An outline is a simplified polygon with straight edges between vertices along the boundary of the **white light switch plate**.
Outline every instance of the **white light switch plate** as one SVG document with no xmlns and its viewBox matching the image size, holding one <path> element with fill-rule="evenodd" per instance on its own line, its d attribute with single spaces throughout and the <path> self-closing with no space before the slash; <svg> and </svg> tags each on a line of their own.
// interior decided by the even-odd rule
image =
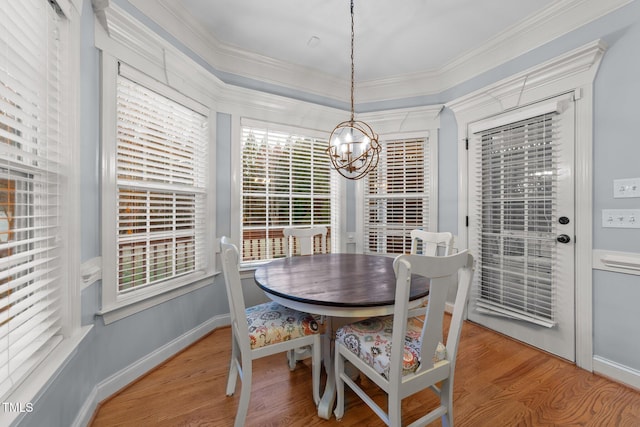
<svg viewBox="0 0 640 427">
<path fill-rule="evenodd" d="M 640 209 L 602 209 L 602 226 L 606 228 L 640 228 Z"/>
<path fill-rule="evenodd" d="M 640 197 L 640 178 L 631 178 L 627 179 L 618 179 L 614 180 L 613 195 L 614 198 L 631 198 Z"/>
</svg>

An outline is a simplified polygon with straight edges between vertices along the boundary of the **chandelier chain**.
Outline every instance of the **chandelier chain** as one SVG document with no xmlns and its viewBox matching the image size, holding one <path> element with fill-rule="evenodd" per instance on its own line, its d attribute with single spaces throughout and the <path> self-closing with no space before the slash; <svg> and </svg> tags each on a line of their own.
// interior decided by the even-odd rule
<svg viewBox="0 0 640 427">
<path fill-rule="evenodd" d="M 351 121 L 354 122 L 354 83 L 355 77 L 354 54 L 354 2 L 355 1 L 351 0 L 351 10 L 350 8 L 351 14 Z"/>
</svg>

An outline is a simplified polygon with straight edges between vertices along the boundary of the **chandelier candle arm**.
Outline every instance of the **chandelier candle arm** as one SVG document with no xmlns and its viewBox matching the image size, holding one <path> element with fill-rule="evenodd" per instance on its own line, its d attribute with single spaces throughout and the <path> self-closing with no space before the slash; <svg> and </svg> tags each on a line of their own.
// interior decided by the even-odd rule
<svg viewBox="0 0 640 427">
<path fill-rule="evenodd" d="M 354 2 L 351 0 L 351 113 L 350 120 L 339 123 L 332 132 L 330 136 L 327 151 L 333 167 L 336 171 L 346 178 L 354 180 L 360 179 L 376 167 L 378 162 L 381 146 L 378 140 L 378 136 L 367 123 L 355 120 L 354 105 L 354 83 L 355 77 L 354 54 Z"/>
</svg>

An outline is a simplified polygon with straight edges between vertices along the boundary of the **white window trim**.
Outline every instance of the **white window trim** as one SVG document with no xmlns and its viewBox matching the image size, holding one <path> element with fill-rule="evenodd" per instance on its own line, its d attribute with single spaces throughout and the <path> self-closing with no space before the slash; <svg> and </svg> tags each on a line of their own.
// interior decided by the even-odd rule
<svg viewBox="0 0 640 427">
<path fill-rule="evenodd" d="M 592 257 L 592 233 L 593 217 L 592 206 L 593 88 L 593 82 L 606 47 L 603 41 L 597 40 L 572 51 L 452 101 L 446 105 L 455 113 L 458 125 L 458 169 L 459 173 L 458 188 L 458 209 L 459 214 L 458 235 L 458 248 L 463 249 L 468 247 L 468 229 L 465 223 L 465 216 L 468 212 L 468 154 L 464 147 L 468 124 L 507 111 L 564 93 L 574 92 L 576 101 L 576 140 L 581 142 L 575 147 L 575 204 L 589 209 L 576 209 L 575 234 L 580 237 L 576 240 L 575 266 L 576 293 L 576 365 L 589 371 L 593 370 Z"/>
<path fill-rule="evenodd" d="M 410 108 L 376 112 L 359 115 L 359 119 L 369 123 L 379 135 L 381 140 L 394 140 L 420 138 L 426 138 L 428 142 L 428 154 L 430 158 L 430 188 L 426 190 L 430 195 L 430 216 L 428 220 L 433 230 L 438 230 L 438 138 L 440 123 L 439 113 L 442 109 L 442 105 L 434 105 L 430 106 Z M 356 205 L 356 223 L 355 236 L 355 251 L 362 254 L 364 250 L 364 219 L 365 211 L 364 206 L 365 192 L 363 180 L 355 181 Z"/>
<path fill-rule="evenodd" d="M 106 325 L 213 283 L 213 278 L 218 272 L 215 263 L 215 215 L 216 211 L 215 172 L 216 99 L 222 87 L 222 83 L 172 46 L 113 4 L 108 4 L 104 9 L 96 10 L 97 19 L 95 27 L 95 45 L 101 52 L 102 68 L 101 107 L 102 177 L 102 308 L 99 313 Z M 194 101 L 208 110 L 209 128 L 209 150 L 207 163 L 210 167 L 207 182 L 207 227 L 205 239 L 205 250 L 211 254 L 203 271 L 127 294 L 118 295 L 115 282 L 116 248 L 115 221 L 106 221 L 107 217 L 113 219 L 116 206 L 115 144 L 116 132 L 116 82 L 119 61 L 140 71 L 140 77 Z M 124 45 L 123 40 L 131 40 L 130 44 Z"/>
<path fill-rule="evenodd" d="M 37 397 L 77 351 L 78 346 L 94 326 L 81 327 L 80 235 L 80 201 L 79 168 L 70 168 L 68 173 L 63 204 L 67 207 L 65 214 L 66 222 L 61 230 L 67 249 L 64 253 L 67 258 L 68 269 L 63 275 L 66 287 L 61 290 L 62 330 L 63 339 L 46 358 L 23 382 L 4 399 L 5 402 L 21 403 L 23 408 L 26 403 L 35 401 Z M 66 106 L 68 121 L 68 132 L 66 136 L 68 143 L 69 164 L 75 165 L 79 164 L 80 142 L 80 86 L 76 83 L 80 80 L 81 22 L 81 2 L 73 0 L 73 4 L 66 0 L 57 0 L 69 23 L 61 34 L 61 38 L 65 41 L 66 65 L 63 83 L 67 90 L 61 94 L 66 97 L 61 104 Z M 18 412 L 0 411 L 0 425 L 11 425 L 17 419 L 28 414 Z"/>
</svg>

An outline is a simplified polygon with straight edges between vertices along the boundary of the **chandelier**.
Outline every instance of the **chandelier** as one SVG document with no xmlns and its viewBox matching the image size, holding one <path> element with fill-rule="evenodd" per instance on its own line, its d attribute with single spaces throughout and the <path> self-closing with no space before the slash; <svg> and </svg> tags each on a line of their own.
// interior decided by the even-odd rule
<svg viewBox="0 0 640 427">
<path fill-rule="evenodd" d="M 367 123 L 355 120 L 354 115 L 354 17 L 354 2 L 351 0 L 351 113 L 350 120 L 339 123 L 332 132 L 329 139 L 329 145 L 327 149 L 333 168 L 343 176 L 349 179 L 356 180 L 363 177 L 377 166 L 381 147 L 378 141 L 378 136 Z"/>
</svg>

